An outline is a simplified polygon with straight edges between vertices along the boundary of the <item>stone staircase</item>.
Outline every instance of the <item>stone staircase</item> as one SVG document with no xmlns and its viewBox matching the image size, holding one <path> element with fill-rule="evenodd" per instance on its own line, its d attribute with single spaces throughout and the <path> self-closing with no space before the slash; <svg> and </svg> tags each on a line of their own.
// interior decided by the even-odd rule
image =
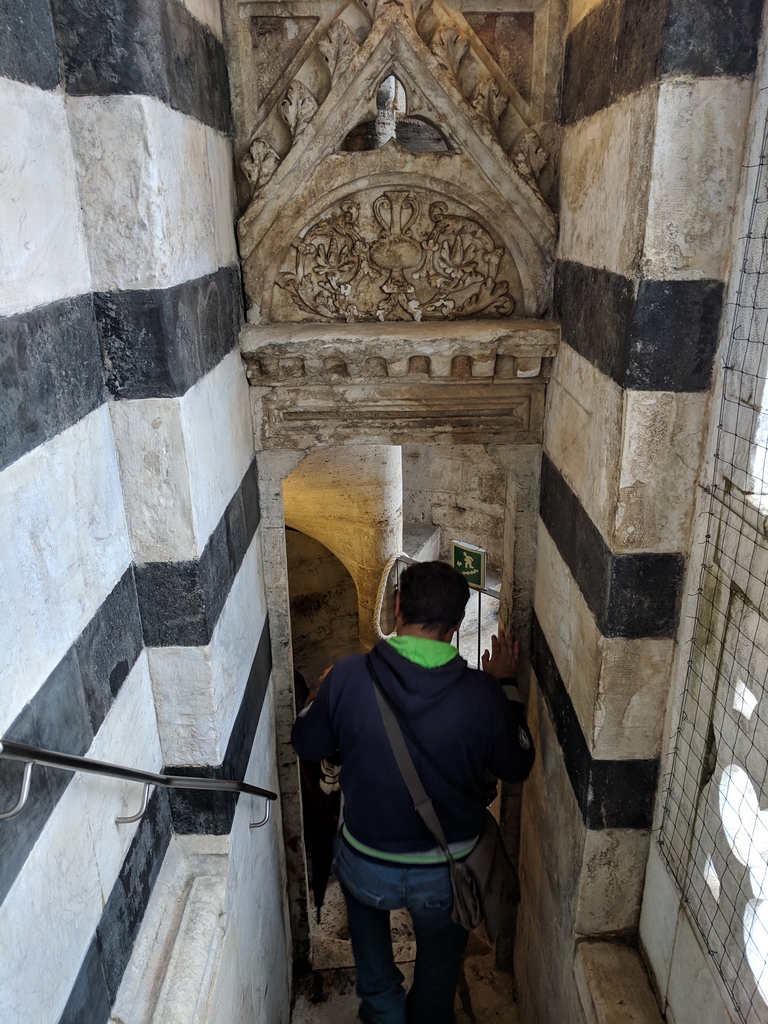
<svg viewBox="0 0 768 1024">
<path fill-rule="evenodd" d="M 403 522 L 403 551 L 411 557 L 419 561 L 430 561 L 439 559 L 440 539 L 440 528 L 430 523 Z"/>
<path fill-rule="evenodd" d="M 174 836 L 168 848 L 110 1017 L 112 1024 L 214 1024 L 210 1011 L 226 928 L 225 898 L 228 864 L 228 836 Z"/>
</svg>

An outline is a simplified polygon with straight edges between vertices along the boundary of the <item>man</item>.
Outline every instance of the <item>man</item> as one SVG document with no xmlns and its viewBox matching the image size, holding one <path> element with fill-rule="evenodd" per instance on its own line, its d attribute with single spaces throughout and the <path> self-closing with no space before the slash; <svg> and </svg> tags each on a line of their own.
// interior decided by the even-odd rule
<svg viewBox="0 0 768 1024">
<path fill-rule="evenodd" d="M 337 662 L 324 679 L 315 699 L 301 713 L 293 726 L 292 743 L 300 758 L 316 761 L 340 753 L 343 820 L 333 867 L 345 895 L 360 998 L 360 1021 L 371 1024 L 451 1024 L 459 965 L 469 933 L 451 920 L 452 894 L 448 866 L 441 850 L 415 810 L 387 738 L 365 655 L 353 655 Z M 455 860 L 468 856 L 480 836 L 487 799 L 487 772 L 510 782 L 523 781 L 529 773 L 534 759 L 533 745 L 513 678 L 520 646 L 501 630 L 482 659 L 483 671 L 470 670 L 450 642 L 462 622 L 469 591 L 466 580 L 445 562 L 413 564 L 402 575 L 396 603 L 396 636 L 377 644 L 369 654 L 382 689 L 397 713 L 414 766 L 434 807 Z M 406 906 L 412 917 L 417 947 L 413 984 L 406 1001 L 400 972 L 394 964 L 389 923 L 389 911 Z"/>
</svg>

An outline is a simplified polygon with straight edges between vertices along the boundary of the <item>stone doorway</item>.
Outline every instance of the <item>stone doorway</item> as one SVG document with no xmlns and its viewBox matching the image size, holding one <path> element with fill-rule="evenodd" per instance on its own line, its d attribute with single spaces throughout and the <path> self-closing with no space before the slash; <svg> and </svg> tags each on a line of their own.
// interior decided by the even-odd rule
<svg viewBox="0 0 768 1024">
<path fill-rule="evenodd" d="M 296 714 L 293 669 L 299 667 L 309 682 L 336 657 L 361 648 L 362 628 L 355 635 L 356 613 L 371 608 L 385 559 L 401 549 L 422 560 L 447 556 L 451 539 L 462 539 L 489 549 L 490 568 L 501 587 L 501 619 L 524 640 L 528 633 L 534 560 L 540 449 L 537 442 L 492 445 L 430 444 L 422 438 L 407 445 L 357 444 L 317 446 L 309 450 L 262 450 L 259 461 L 264 553 L 276 692 L 278 741 L 284 835 L 296 963 L 311 971 L 347 970 L 353 964 L 341 894 L 329 885 L 319 926 L 312 898 L 304 840 L 298 766 L 290 744 L 290 728 Z M 340 544 L 357 526 L 368 531 L 368 551 L 380 551 L 377 571 L 366 576 Z M 518 795 L 506 792 L 498 809 L 511 849 L 516 850 L 519 825 Z M 393 921 L 398 960 L 407 964 L 414 956 L 409 920 Z M 364 508 L 359 517 L 349 487 L 353 479 L 364 485 Z M 319 605 L 330 592 L 337 613 L 332 629 Z M 328 482 L 333 478 L 344 497 L 336 520 Z M 500 943 L 496 954 L 511 963 L 511 950 Z M 490 956 L 492 951 L 479 940 L 476 955 Z M 296 480 L 311 492 L 297 499 Z M 359 542 L 349 544 L 362 565 Z M 466 633 L 476 658 L 476 638 Z M 349 478 L 344 482 L 338 468 L 345 465 Z M 384 617 L 384 629 L 393 628 Z"/>
</svg>

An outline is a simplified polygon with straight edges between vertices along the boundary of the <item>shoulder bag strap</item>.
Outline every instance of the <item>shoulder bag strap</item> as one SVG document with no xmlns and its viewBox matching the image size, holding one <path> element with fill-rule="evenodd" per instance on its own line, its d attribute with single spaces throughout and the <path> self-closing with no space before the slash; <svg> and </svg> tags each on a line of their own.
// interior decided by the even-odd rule
<svg viewBox="0 0 768 1024">
<path fill-rule="evenodd" d="M 434 772 L 451 788 L 455 790 L 466 799 L 475 802 L 482 801 L 484 797 L 484 791 L 478 792 L 467 789 L 447 774 L 443 768 L 438 764 L 432 754 L 424 746 L 409 726 L 408 722 L 402 720 L 386 694 L 382 692 L 384 697 L 394 714 L 401 729 L 408 738 L 412 745 L 429 764 Z M 388 670 L 406 690 L 407 685 L 398 671 L 389 662 L 385 662 Z M 374 674 L 373 666 L 369 664 L 369 670 L 378 683 L 379 677 Z"/>
<path fill-rule="evenodd" d="M 368 668 L 373 680 L 374 690 L 384 725 L 396 762 L 413 801 L 415 809 L 443 852 L 451 859 L 443 830 L 431 801 L 423 787 L 408 750 L 399 724 L 380 688 L 377 675 L 369 657 L 366 657 Z"/>
</svg>

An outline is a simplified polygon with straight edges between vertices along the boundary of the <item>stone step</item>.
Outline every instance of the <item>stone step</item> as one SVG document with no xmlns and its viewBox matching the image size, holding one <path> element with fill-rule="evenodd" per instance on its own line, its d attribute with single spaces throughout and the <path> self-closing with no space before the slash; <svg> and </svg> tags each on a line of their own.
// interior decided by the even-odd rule
<svg viewBox="0 0 768 1024">
<path fill-rule="evenodd" d="M 410 522 L 403 522 L 403 551 L 411 557 L 420 561 L 430 561 L 439 559 L 440 539 L 440 528 L 430 523 Z"/>
<path fill-rule="evenodd" d="M 574 965 L 574 975 L 587 1024 L 663 1024 L 663 1020 L 646 971 L 638 951 L 631 946 L 618 942 L 585 940 L 578 944 Z"/>
<path fill-rule="evenodd" d="M 228 860 L 228 836 L 173 836 L 157 879 L 110 1017 L 110 1024 L 207 1024 L 209 1003 L 216 977 L 225 931 L 225 896 Z"/>
</svg>

